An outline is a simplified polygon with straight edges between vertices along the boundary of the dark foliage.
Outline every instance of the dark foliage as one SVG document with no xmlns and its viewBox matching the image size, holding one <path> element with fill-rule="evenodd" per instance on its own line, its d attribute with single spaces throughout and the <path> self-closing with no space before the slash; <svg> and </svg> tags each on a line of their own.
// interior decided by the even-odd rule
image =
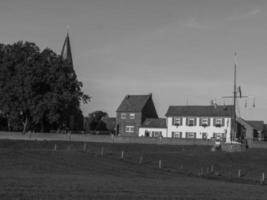
<svg viewBox="0 0 267 200">
<path fill-rule="evenodd" d="M 87 102 L 90 98 L 81 91 L 82 83 L 78 81 L 72 66 L 65 62 L 55 53 L 51 49 L 46 49 L 42 51 L 33 43 L 27 42 L 18 42 L 12 45 L 6 45 L 0 44 L 0 109 L 8 121 L 8 125 L 9 129 L 25 131 L 29 129 L 39 131 L 47 131 L 53 129 L 74 128 L 75 126 L 71 119 L 78 115 L 81 116 L 80 105 L 80 101 Z"/>
<path fill-rule="evenodd" d="M 108 117 L 108 114 L 106 112 L 100 111 L 96 111 L 91 113 L 85 118 L 85 122 L 84 127 L 86 131 L 106 131 L 108 130 L 105 123 L 101 120 L 105 117 Z"/>
</svg>

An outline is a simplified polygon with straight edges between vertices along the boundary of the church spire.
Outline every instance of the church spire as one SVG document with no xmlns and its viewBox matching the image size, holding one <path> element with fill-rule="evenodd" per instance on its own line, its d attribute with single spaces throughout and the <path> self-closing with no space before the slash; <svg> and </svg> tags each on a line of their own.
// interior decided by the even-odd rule
<svg viewBox="0 0 267 200">
<path fill-rule="evenodd" d="M 69 37 L 69 33 L 67 31 L 67 34 L 62 48 L 61 55 L 62 59 L 65 61 L 67 61 L 73 68 L 73 63 L 71 49 L 70 41 Z"/>
</svg>

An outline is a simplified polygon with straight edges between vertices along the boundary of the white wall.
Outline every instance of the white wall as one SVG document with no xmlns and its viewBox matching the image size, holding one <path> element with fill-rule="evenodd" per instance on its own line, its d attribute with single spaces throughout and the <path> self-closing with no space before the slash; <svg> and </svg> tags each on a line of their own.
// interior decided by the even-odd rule
<svg viewBox="0 0 267 200">
<path fill-rule="evenodd" d="M 145 136 L 145 132 L 148 131 L 150 132 L 150 135 L 151 137 L 152 131 L 161 131 L 161 133 L 163 137 L 167 137 L 167 128 L 139 128 L 139 136 Z"/>
<path fill-rule="evenodd" d="M 172 137 L 172 132 L 182 132 L 182 138 L 185 138 L 186 136 L 186 132 L 196 132 L 196 138 L 201 139 L 202 139 L 202 134 L 203 132 L 207 133 L 207 139 L 209 139 L 213 137 L 213 133 L 225 133 L 226 135 L 226 141 L 229 141 L 230 139 L 231 123 L 231 118 L 229 117 L 225 117 L 224 119 L 225 121 L 224 126 L 220 127 L 215 127 L 213 124 L 213 119 L 215 118 L 210 118 L 210 126 L 204 127 L 200 125 L 200 119 L 201 118 L 197 117 L 197 121 L 196 126 L 187 126 L 186 123 L 186 117 L 182 117 L 182 120 L 183 122 L 181 126 L 175 126 L 171 123 L 173 123 L 173 117 L 168 117 L 167 120 L 167 137 Z"/>
</svg>

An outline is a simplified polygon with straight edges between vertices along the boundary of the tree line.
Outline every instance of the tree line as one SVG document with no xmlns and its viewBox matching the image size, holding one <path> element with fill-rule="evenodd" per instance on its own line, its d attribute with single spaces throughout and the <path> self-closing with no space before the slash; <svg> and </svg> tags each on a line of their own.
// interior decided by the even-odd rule
<svg viewBox="0 0 267 200">
<path fill-rule="evenodd" d="M 50 49 L 47 48 L 42 51 L 35 43 L 19 41 L 13 44 L 0 44 L 0 120 L 1 118 L 0 126 L 4 126 L 5 122 L 8 130 L 21 130 L 24 132 L 28 130 L 40 131 L 44 132 L 53 130 L 76 129 L 83 123 L 83 117 L 80 108 L 80 102 L 86 103 L 91 99 L 88 95 L 83 93 L 82 88 L 82 83 L 78 80 L 72 65 Z"/>
</svg>

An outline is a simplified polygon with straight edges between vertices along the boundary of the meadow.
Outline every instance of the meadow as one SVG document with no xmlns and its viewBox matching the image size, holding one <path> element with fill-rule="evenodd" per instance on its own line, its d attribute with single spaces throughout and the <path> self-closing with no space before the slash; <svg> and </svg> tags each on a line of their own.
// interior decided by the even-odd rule
<svg viewBox="0 0 267 200">
<path fill-rule="evenodd" d="M 208 146 L 176 146 L 160 145 L 95 143 L 43 141 L 16 141 L 0 140 L 0 199 L 108 199 L 214 199 L 267 199 L 267 184 L 260 182 L 263 172 L 267 173 L 267 149 L 250 149 L 246 152 L 230 153 L 218 151 L 213 153 Z"/>
</svg>

